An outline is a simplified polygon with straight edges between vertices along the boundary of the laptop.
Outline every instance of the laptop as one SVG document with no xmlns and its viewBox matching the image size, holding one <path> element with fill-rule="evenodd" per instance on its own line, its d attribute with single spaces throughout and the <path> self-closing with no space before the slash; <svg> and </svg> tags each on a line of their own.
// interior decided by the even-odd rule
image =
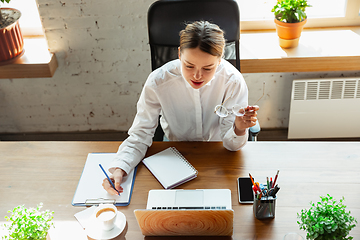
<svg viewBox="0 0 360 240">
<path fill-rule="evenodd" d="M 143 235 L 148 236 L 232 236 L 233 232 L 233 220 L 234 212 L 231 207 L 231 191 L 228 189 L 207 189 L 185 190 L 181 189 L 169 190 L 149 190 L 147 205 L 146 209 L 135 209 L 134 213 Z"/>
</svg>

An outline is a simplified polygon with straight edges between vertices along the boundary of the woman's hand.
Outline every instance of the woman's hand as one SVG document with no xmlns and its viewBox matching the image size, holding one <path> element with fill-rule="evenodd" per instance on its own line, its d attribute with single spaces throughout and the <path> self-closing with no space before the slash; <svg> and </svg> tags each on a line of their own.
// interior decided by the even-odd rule
<svg viewBox="0 0 360 240">
<path fill-rule="evenodd" d="M 235 131 L 236 135 L 240 136 L 245 135 L 247 127 L 248 128 L 256 125 L 257 117 L 256 118 L 258 109 L 259 111 L 259 106 L 255 105 L 256 106 L 250 106 L 246 107 L 245 112 L 246 113 L 242 116 L 236 116 L 235 123 Z"/>
<path fill-rule="evenodd" d="M 119 168 L 116 168 L 112 173 L 112 174 L 110 177 L 115 186 L 116 190 L 114 189 L 110 183 L 107 178 L 104 179 L 102 185 L 103 187 L 109 194 L 114 195 L 118 195 L 123 192 L 123 188 L 120 185 L 124 176 L 126 176 L 126 172 L 123 170 Z"/>
</svg>

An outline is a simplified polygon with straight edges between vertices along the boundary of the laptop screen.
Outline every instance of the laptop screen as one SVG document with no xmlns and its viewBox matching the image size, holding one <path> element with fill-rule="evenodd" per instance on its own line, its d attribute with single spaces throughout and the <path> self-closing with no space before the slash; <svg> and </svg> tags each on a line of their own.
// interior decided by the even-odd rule
<svg viewBox="0 0 360 240">
<path fill-rule="evenodd" d="M 148 196 L 147 209 L 231 209 L 231 193 L 229 189 L 207 189 L 187 190 L 179 189 L 177 190 L 150 190 Z"/>
</svg>

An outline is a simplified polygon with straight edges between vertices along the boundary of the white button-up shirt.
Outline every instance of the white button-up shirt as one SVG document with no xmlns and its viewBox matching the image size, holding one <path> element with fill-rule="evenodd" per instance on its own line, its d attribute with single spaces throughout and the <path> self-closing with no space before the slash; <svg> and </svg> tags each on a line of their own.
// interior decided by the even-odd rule
<svg viewBox="0 0 360 240">
<path fill-rule="evenodd" d="M 162 115 L 160 121 L 166 137 L 171 141 L 222 141 L 225 148 L 231 151 L 236 151 L 243 147 L 247 141 L 248 135 L 247 130 L 245 136 L 237 136 L 234 131 L 234 125 L 235 115 L 230 113 L 227 117 L 221 118 L 214 112 L 215 107 L 220 104 L 226 99 L 230 97 L 223 105 L 232 113 L 232 108 L 236 103 L 247 107 L 248 101 L 248 91 L 247 86 L 240 72 L 226 60 L 222 59 L 212 80 L 199 89 L 192 88 L 188 82 L 183 78 L 181 70 L 181 63 L 178 59 L 167 63 L 150 74 L 144 86 L 137 105 L 137 113 L 133 123 L 128 132 L 129 136 L 120 146 L 115 158 L 110 167 L 119 167 L 128 173 L 132 169 L 142 160 L 148 148 L 152 143 L 152 139 L 156 128 L 158 124 L 159 115 Z"/>
</svg>

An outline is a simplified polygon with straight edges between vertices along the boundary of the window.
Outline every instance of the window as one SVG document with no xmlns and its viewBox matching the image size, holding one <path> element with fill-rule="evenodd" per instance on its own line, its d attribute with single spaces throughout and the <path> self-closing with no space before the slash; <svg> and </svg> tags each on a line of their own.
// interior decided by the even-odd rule
<svg viewBox="0 0 360 240">
<path fill-rule="evenodd" d="M 308 3 L 314 7 L 307 8 L 308 21 L 305 27 L 328 27 L 345 26 L 360 25 L 360 0 L 308 0 Z M 275 27 L 273 20 L 274 16 L 271 10 L 278 0 L 235 0 L 239 3 L 242 30 L 261 29 L 274 29 Z M 3 7 L 12 7 L 22 11 L 22 16 L 20 19 L 20 25 L 24 36 L 35 35 L 44 35 L 36 2 L 35 0 L 16 0 L 2 6 Z"/>
<path fill-rule="evenodd" d="M 313 6 L 308 8 L 307 7 L 306 12 L 308 16 L 308 21 L 305 27 L 331 27 L 360 25 L 360 0 L 308 0 L 308 3 Z M 275 25 L 273 22 L 274 16 L 271 10 L 278 0 L 237 0 L 240 9 L 241 27 L 242 30 L 260 29 L 274 29 Z"/>
<path fill-rule="evenodd" d="M 12 1 L 8 4 L 6 3 L 1 6 L 6 8 L 6 7 L 18 9 L 22 14 L 20 19 L 19 22 L 23 36 L 42 36 L 44 35 L 37 5 L 35 0 L 15 0 L 17 1 Z"/>
</svg>

